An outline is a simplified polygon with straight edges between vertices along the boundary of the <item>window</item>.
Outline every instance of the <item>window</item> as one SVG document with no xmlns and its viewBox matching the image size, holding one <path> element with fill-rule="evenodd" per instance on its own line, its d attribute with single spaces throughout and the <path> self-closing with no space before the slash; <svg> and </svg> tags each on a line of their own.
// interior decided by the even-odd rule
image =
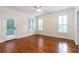
<svg viewBox="0 0 79 59">
<path fill-rule="evenodd" d="M 34 30 L 34 20 L 30 18 L 28 21 L 28 28 L 29 30 L 28 31 L 30 32 Z"/>
<path fill-rule="evenodd" d="M 62 15 L 64 16 L 59 16 L 59 20 L 58 29 L 59 32 L 66 33 L 67 31 L 67 15 Z"/>
<path fill-rule="evenodd" d="M 39 31 L 43 31 L 43 19 L 39 19 L 38 22 L 38 29 Z"/>
</svg>

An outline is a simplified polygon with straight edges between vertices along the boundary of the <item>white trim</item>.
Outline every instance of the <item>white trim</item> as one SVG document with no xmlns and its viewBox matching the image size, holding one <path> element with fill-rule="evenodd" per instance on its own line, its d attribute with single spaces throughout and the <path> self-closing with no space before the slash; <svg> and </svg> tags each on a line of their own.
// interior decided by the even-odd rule
<svg viewBox="0 0 79 59">
<path fill-rule="evenodd" d="M 17 35 L 16 39 L 18 39 L 24 37 L 30 36 L 36 34 L 34 33 L 30 34 L 28 34 L 24 36 L 20 36 L 18 37 Z"/>
<path fill-rule="evenodd" d="M 10 40 L 15 40 L 13 39 L 4 39 L 0 41 L 0 43 Z"/>
<path fill-rule="evenodd" d="M 15 31 L 15 34 L 10 37 L 7 37 L 6 33 L 7 31 L 6 27 L 7 25 L 6 26 L 7 20 L 8 19 L 13 19 L 14 21 L 14 25 L 15 23 L 14 27 L 16 27 L 16 21 L 13 17 L 9 16 L 7 16 L 5 17 L 4 15 L 3 20 L 3 25 L 4 29 L 3 27 L 4 33 L 3 31 L 4 36 L 3 34 L 4 38 L 4 40 L 10 40 L 17 37 L 16 36 L 17 29 L 13 31 Z"/>
<path fill-rule="evenodd" d="M 36 34 L 34 33 L 30 34 L 29 34 L 25 36 L 21 36 L 14 38 L 17 39 L 29 36 Z M 12 39 L 4 39 L 0 41 L 0 43 L 10 40 L 14 40 Z"/>
<path fill-rule="evenodd" d="M 53 37 L 65 38 L 66 39 L 72 40 L 73 39 L 62 37 L 53 35 L 41 33 L 39 33 L 37 34 L 45 35 Z"/>
</svg>

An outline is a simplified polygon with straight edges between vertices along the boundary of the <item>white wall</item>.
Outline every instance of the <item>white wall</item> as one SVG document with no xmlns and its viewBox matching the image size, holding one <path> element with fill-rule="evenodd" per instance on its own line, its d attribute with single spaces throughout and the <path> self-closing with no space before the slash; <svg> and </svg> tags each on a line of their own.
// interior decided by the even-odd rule
<svg viewBox="0 0 79 59">
<path fill-rule="evenodd" d="M 45 31 L 41 32 L 42 34 L 46 34 L 46 35 L 58 37 L 70 39 L 74 40 L 74 34 L 75 36 L 74 31 L 74 9 L 73 8 L 71 9 L 59 11 L 52 13 L 40 16 L 37 17 L 37 21 L 39 18 L 43 18 L 44 20 L 44 30 Z M 67 14 L 68 20 L 67 18 L 68 22 L 68 32 L 66 33 L 59 33 L 58 30 L 58 16 L 62 15 L 66 14 Z M 36 33 L 40 33 L 38 30 L 37 31 Z"/>
<path fill-rule="evenodd" d="M 28 15 L 17 11 L 15 10 L 9 9 L 4 7 L 0 7 L 0 20 L 1 22 L 4 18 L 5 17 L 13 17 L 16 22 L 16 28 L 17 26 L 16 31 L 16 38 L 24 37 L 29 35 L 28 31 L 27 33 L 28 29 L 27 26 L 28 17 L 32 17 Z M 4 36 L 3 31 L 5 30 L 1 27 L 4 27 L 2 25 L 2 21 L 0 24 L 1 25 L 0 28 L 0 42 L 4 41 L 5 40 L 3 36 Z M 32 16 L 34 19 L 36 18 Z M 32 33 L 31 33 L 29 34 L 34 34 Z"/>
</svg>

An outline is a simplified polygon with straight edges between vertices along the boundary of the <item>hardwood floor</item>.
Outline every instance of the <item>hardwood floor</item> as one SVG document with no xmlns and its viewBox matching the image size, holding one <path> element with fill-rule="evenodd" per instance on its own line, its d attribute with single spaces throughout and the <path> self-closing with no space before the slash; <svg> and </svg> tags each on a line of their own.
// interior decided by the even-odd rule
<svg viewBox="0 0 79 59">
<path fill-rule="evenodd" d="M 77 53 L 78 52 L 78 48 L 75 44 L 73 40 L 71 40 L 60 38 L 52 37 L 43 35 L 39 35 L 37 34 L 35 35 L 34 35 L 22 38 L 18 39 L 17 39 L 6 41 L 2 43 L 0 43 L 0 53 Z"/>
<path fill-rule="evenodd" d="M 78 54 L 79 52 L 79 45 L 78 47 Z"/>
</svg>

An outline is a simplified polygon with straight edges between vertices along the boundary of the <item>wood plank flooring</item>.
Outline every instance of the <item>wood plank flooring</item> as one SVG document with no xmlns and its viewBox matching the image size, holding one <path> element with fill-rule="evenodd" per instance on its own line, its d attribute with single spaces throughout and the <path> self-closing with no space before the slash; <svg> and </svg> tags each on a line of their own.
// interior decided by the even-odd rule
<svg viewBox="0 0 79 59">
<path fill-rule="evenodd" d="M 4 43 L 0 43 L 0 53 L 77 53 L 78 52 L 78 48 L 75 44 L 73 40 L 71 40 L 60 38 L 53 37 L 42 35 L 37 34 L 35 35 L 34 35 L 22 38 L 18 39 L 15 39 L 3 42 Z"/>
</svg>

